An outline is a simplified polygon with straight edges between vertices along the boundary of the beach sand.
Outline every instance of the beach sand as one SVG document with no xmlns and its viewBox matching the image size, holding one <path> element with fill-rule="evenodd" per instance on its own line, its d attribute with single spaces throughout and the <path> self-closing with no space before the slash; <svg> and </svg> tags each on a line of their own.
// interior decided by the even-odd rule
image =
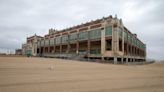
<svg viewBox="0 0 164 92">
<path fill-rule="evenodd" d="M 23 57 L 0 57 L 0 92 L 164 92 L 164 63 L 160 62 L 152 63 L 154 64 L 140 65 L 121 65 L 107 64 L 92 62 L 77 61 L 52 58 L 43 58 L 29 57 L 31 58 Z"/>
</svg>

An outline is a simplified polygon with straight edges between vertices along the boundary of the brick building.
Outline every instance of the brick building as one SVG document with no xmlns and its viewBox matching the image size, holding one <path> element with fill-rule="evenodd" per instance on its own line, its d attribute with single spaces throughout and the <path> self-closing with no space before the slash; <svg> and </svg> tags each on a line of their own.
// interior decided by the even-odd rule
<svg viewBox="0 0 164 92">
<path fill-rule="evenodd" d="M 109 17 L 104 17 L 101 19 L 99 19 L 75 26 L 66 29 L 60 30 L 50 29 L 48 34 L 47 34 L 42 38 L 38 40 L 37 39 L 37 44 L 35 48 L 37 49 L 36 54 L 37 56 L 50 57 L 57 57 L 75 59 L 73 58 L 79 59 L 83 58 L 94 59 L 99 59 L 107 61 L 114 61 L 114 63 L 118 63 L 118 62 L 122 63 L 126 62 L 145 61 L 146 55 L 146 46 L 142 41 L 138 39 L 137 35 L 131 32 L 123 25 L 122 20 L 117 18 L 118 17 L 107 16 Z M 33 38 L 28 38 L 31 39 Z"/>
</svg>

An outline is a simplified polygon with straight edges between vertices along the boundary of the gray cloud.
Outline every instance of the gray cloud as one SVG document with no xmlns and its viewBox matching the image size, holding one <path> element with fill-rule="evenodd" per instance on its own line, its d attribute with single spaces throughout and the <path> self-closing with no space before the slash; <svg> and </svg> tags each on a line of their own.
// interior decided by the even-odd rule
<svg viewBox="0 0 164 92">
<path fill-rule="evenodd" d="M 147 44 L 147 50 L 148 58 L 154 58 L 159 60 L 164 59 L 163 55 L 164 53 L 164 38 L 163 34 L 164 26 L 163 27 L 164 21 L 164 17 L 163 19 L 164 14 L 163 10 L 164 0 L 124 0 L 95 0 L 97 1 L 89 0 L 66 0 L 68 1 L 62 0 L 6 0 L 0 0 L 0 51 L 4 51 L 4 49 L 14 50 L 16 48 L 20 48 L 21 44 L 25 42 L 27 36 L 34 35 L 35 33 L 42 36 L 47 33 L 49 28 L 54 28 L 61 29 L 82 23 L 99 18 L 101 18 L 104 16 L 113 15 L 117 14 L 119 18 L 122 18 L 125 26 L 134 33 L 137 33 L 140 39 Z"/>
</svg>

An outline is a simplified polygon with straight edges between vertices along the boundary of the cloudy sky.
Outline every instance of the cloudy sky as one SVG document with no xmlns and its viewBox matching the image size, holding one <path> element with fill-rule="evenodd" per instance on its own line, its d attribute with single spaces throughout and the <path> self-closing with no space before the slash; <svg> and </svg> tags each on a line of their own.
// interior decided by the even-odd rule
<svg viewBox="0 0 164 92">
<path fill-rule="evenodd" d="M 147 57 L 153 59 L 164 60 L 164 4 L 164 0 L 0 0 L 0 52 L 6 52 L 13 51 L 17 48 L 21 48 L 21 44 L 26 42 L 26 37 L 36 34 L 42 36 L 48 33 L 49 28 L 61 29 L 69 27 L 75 25 L 79 24 L 105 16 L 113 15 L 113 17 L 116 13 L 118 18 L 122 18 L 124 24 L 132 33 L 136 33 L 141 40 L 147 44 Z"/>
</svg>

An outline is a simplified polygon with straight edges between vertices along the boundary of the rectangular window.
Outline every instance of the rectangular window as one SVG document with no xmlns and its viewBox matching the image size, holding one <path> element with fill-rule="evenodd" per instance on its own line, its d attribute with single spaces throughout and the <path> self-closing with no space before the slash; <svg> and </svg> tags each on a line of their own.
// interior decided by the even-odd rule
<svg viewBox="0 0 164 92">
<path fill-rule="evenodd" d="M 88 31 L 84 31 L 86 32 L 79 32 L 79 40 L 88 40 Z"/>
<path fill-rule="evenodd" d="M 128 39 L 128 35 L 127 32 L 124 31 L 123 33 L 124 35 L 124 40 L 127 40 Z"/>
<path fill-rule="evenodd" d="M 133 45 L 134 39 L 133 41 L 133 37 L 131 38 L 132 40 L 131 39 L 132 43 Z"/>
<path fill-rule="evenodd" d="M 61 37 L 59 35 L 57 38 L 56 36 L 55 43 L 56 44 L 60 44 L 61 42 Z"/>
<path fill-rule="evenodd" d="M 132 45 L 132 35 L 130 34 L 128 34 L 128 43 L 129 41 Z"/>
<path fill-rule="evenodd" d="M 112 49 L 112 40 L 110 39 L 111 40 L 106 40 L 106 49 L 107 51 L 111 51 Z"/>
<path fill-rule="evenodd" d="M 134 38 L 134 44 L 136 47 L 136 38 Z"/>
<path fill-rule="evenodd" d="M 137 39 L 137 45 L 139 48 L 139 41 Z"/>
<path fill-rule="evenodd" d="M 72 41 L 77 40 L 77 33 L 71 33 L 69 36 L 69 40 Z"/>
<path fill-rule="evenodd" d="M 54 38 L 51 38 L 50 41 L 50 45 L 54 45 Z"/>
<path fill-rule="evenodd" d="M 101 29 L 96 29 L 89 31 L 89 35 L 90 39 L 94 39 L 102 37 L 101 36 Z"/>
<path fill-rule="evenodd" d="M 128 42 L 130 42 L 131 38 L 130 39 L 130 34 L 128 32 Z"/>
<path fill-rule="evenodd" d="M 39 42 L 38 40 L 37 45 L 39 48 L 41 44 L 40 45 L 40 41 Z"/>
<path fill-rule="evenodd" d="M 122 37 L 123 32 L 121 28 L 119 28 L 117 29 L 119 33 L 119 37 Z"/>
<path fill-rule="evenodd" d="M 101 49 L 93 49 L 95 50 L 90 50 L 90 54 L 101 54 Z"/>
<path fill-rule="evenodd" d="M 143 49 L 145 50 L 146 47 L 143 43 Z"/>
<path fill-rule="evenodd" d="M 44 46 L 44 40 L 41 41 L 41 46 Z"/>
<path fill-rule="evenodd" d="M 68 41 L 68 35 L 63 35 L 62 38 L 62 43 L 67 43 Z"/>
<path fill-rule="evenodd" d="M 108 26 L 107 28 L 106 26 L 105 35 L 112 35 L 112 26 Z"/>
<path fill-rule="evenodd" d="M 135 37 L 133 37 L 133 45 L 135 45 Z"/>
<path fill-rule="evenodd" d="M 48 46 L 49 44 L 49 39 L 46 39 L 45 42 L 45 46 Z"/>
</svg>

